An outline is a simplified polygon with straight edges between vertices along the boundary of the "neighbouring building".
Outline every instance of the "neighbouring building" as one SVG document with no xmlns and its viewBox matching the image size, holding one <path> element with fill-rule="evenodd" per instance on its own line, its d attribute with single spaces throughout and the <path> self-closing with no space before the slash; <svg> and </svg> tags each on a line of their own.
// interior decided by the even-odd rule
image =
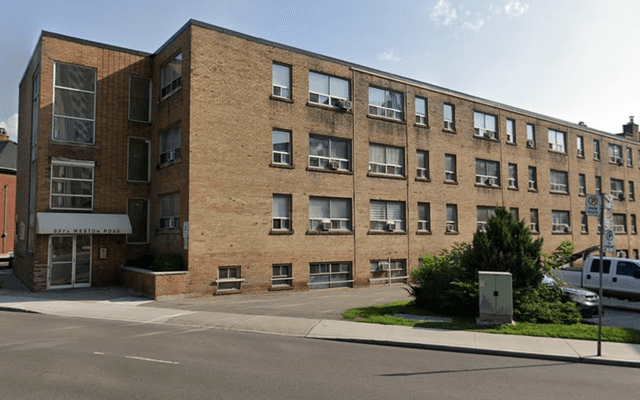
<svg viewBox="0 0 640 400">
<path fill-rule="evenodd" d="M 17 144 L 10 140 L 5 128 L 0 128 L 0 202 L 2 205 L 0 212 L 0 259 L 9 257 L 13 255 L 15 234 L 16 196 L 17 155 L 18 151 Z"/>
<path fill-rule="evenodd" d="M 303 290 L 404 282 L 423 253 L 436 254 L 458 242 L 469 242 L 498 206 L 506 207 L 545 241 L 544 250 L 551 253 L 562 241 L 573 241 L 577 250 L 599 244 L 597 219 L 584 216 L 586 193 L 613 193 L 617 250 L 624 255 L 638 257 L 636 182 L 640 182 L 640 140 L 633 119 L 616 135 L 499 103 L 191 20 L 154 54 L 43 32 L 22 80 L 20 91 L 17 239 L 15 274 L 33 290 L 126 284 L 156 296 L 199 295 L 287 289 Z M 143 255 L 179 254 L 184 271 L 147 276 L 123 265 Z"/>
</svg>

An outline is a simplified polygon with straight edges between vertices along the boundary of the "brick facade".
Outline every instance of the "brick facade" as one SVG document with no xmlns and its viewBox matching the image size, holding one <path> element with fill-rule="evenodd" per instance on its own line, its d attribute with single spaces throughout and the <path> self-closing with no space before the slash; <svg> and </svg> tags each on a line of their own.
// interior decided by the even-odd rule
<svg viewBox="0 0 640 400">
<path fill-rule="evenodd" d="M 264 291 L 272 288 L 272 265 L 290 265 L 293 290 L 309 290 L 310 264 L 349 262 L 351 266 L 348 286 L 372 285 L 371 260 L 404 260 L 408 270 L 417 267 L 421 253 L 435 254 L 457 242 L 470 242 L 477 229 L 477 206 L 518 208 L 519 218 L 529 224 L 530 209 L 537 208 L 545 252 L 552 252 L 563 240 L 573 241 L 577 250 L 598 244 L 597 221 L 590 217 L 588 233 L 581 233 L 580 211 L 584 211 L 584 197 L 578 193 L 578 174 L 586 176 L 586 193 L 594 193 L 596 175 L 601 177 L 605 194 L 611 178 L 624 180 L 626 192 L 630 182 L 640 183 L 640 159 L 637 124 L 626 125 L 627 134 L 612 134 L 404 78 L 229 31 L 191 20 L 154 55 L 44 33 L 20 87 L 20 159 L 18 179 L 18 223 L 28 224 L 28 199 L 32 77 L 39 65 L 41 83 L 35 212 L 48 212 L 52 157 L 95 161 L 94 213 L 127 214 L 127 198 L 149 199 L 149 244 L 128 244 L 125 235 L 92 235 L 92 286 L 118 283 L 118 265 L 142 254 L 180 254 L 188 274 L 181 284 L 167 283 L 166 293 L 210 295 L 231 281 L 219 282 L 219 267 L 239 267 L 243 291 Z M 62 144 L 51 139 L 53 66 L 56 61 L 95 68 L 97 72 L 95 145 Z M 49 235 L 37 235 L 33 253 L 26 250 L 26 240 L 18 240 L 16 274 L 34 290 L 46 290 Z M 309 229 L 310 198 L 350 199 L 350 229 L 321 231 Z M 309 166 L 309 136 L 346 140 L 349 144 L 349 167 L 346 171 Z M 351 109 L 321 105 L 309 100 L 309 72 L 348 80 Z M 151 124 L 128 121 L 129 75 L 152 78 Z M 147 138 L 151 145 L 151 178 L 148 184 L 127 181 L 127 137 Z M 400 202 L 404 205 L 405 229 L 394 232 L 370 228 L 370 201 Z M 397 176 L 374 174 L 370 169 L 370 143 L 403 148 L 403 172 Z M 369 91 L 374 87 L 402 94 L 403 116 L 399 120 L 370 114 Z M 627 233 L 617 235 L 616 247 L 632 255 L 640 243 L 629 227 L 631 215 L 640 214 L 639 200 L 615 201 L 615 212 L 627 215 Z M 178 54 L 182 55 L 181 87 L 168 96 L 161 96 L 162 68 Z M 160 229 L 161 196 L 179 192 L 179 225 L 173 229 Z M 272 230 L 273 194 L 289 195 L 291 230 Z M 290 132 L 291 165 L 272 163 L 272 130 Z M 160 162 L 162 134 L 180 125 L 180 156 L 172 162 Z M 476 158 L 499 163 L 500 185 L 490 186 L 476 184 Z M 290 100 L 273 96 L 272 64 L 290 66 Z M 474 111 L 488 114 L 496 118 L 497 140 L 474 135 Z M 609 143 L 632 149 L 633 164 L 609 162 Z M 569 211 L 571 232 L 552 233 L 553 210 Z M 567 172 L 568 193 L 551 192 L 550 170 Z M 565 152 L 550 151 L 547 138 L 549 129 L 565 133 Z M 427 99 L 427 124 L 415 124 L 415 96 Z M 428 179 L 418 178 L 416 150 L 428 151 Z M 445 154 L 456 155 L 456 182 L 445 182 Z M 429 203 L 429 229 L 418 231 L 418 203 Z M 457 228 L 447 233 L 446 204 L 457 205 Z M 454 105 L 455 130 L 444 129 L 444 103 Z M 508 187 L 508 164 L 517 164 L 517 188 Z M 537 191 L 528 190 L 528 166 L 537 169 Z M 507 118 L 515 122 L 515 143 L 506 143 Z M 536 128 L 536 146 L 527 146 L 527 123 Z M 594 160 L 593 140 L 600 140 L 601 160 Z M 577 155 L 577 135 L 584 138 L 583 155 Z M 98 258 L 99 248 L 107 248 L 107 259 Z M 182 227 L 187 221 L 189 236 L 185 242 Z"/>
</svg>

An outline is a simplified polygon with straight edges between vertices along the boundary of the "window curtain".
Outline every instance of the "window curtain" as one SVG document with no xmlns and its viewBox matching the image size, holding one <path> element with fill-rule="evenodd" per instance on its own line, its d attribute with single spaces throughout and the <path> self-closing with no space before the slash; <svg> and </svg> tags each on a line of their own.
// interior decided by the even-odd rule
<svg viewBox="0 0 640 400">
<path fill-rule="evenodd" d="M 385 156 L 385 147 L 380 145 L 370 144 L 370 162 L 384 164 L 386 163 Z"/>
<path fill-rule="evenodd" d="M 385 202 L 379 201 L 371 201 L 370 204 L 370 220 L 386 220 L 386 213 Z"/>
<path fill-rule="evenodd" d="M 319 198 L 310 198 L 309 203 L 309 219 L 318 219 L 329 218 L 330 208 L 329 199 Z"/>
<path fill-rule="evenodd" d="M 331 140 L 331 146 L 330 153 L 332 158 L 349 159 L 348 142 L 339 140 Z"/>
<path fill-rule="evenodd" d="M 309 72 L 309 91 L 329 95 L 329 81 L 328 76 L 312 72 Z"/>
<path fill-rule="evenodd" d="M 290 208 L 289 203 L 289 196 L 275 195 L 273 197 L 272 209 L 273 217 L 276 218 L 289 218 L 289 212 Z"/>
</svg>

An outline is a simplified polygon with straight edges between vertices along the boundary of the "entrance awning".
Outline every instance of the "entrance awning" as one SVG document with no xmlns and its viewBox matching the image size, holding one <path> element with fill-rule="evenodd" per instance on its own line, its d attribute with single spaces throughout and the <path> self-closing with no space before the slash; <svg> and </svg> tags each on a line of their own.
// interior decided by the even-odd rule
<svg viewBox="0 0 640 400">
<path fill-rule="evenodd" d="M 132 229 L 128 215 L 124 214 L 96 214 L 74 213 L 37 213 L 36 234 L 132 234 Z"/>
</svg>

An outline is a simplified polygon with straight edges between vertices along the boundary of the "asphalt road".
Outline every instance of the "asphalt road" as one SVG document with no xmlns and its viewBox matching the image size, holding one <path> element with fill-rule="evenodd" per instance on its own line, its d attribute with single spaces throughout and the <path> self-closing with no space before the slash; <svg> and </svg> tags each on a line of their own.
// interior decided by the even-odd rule
<svg viewBox="0 0 640 400">
<path fill-rule="evenodd" d="M 213 330 L 194 327 L 130 323 L 18 313 L 0 312 L 0 396 L 3 400 L 34 399 L 306 399 L 528 399 L 636 399 L 640 390 L 637 369 L 419 350 Z"/>
</svg>

